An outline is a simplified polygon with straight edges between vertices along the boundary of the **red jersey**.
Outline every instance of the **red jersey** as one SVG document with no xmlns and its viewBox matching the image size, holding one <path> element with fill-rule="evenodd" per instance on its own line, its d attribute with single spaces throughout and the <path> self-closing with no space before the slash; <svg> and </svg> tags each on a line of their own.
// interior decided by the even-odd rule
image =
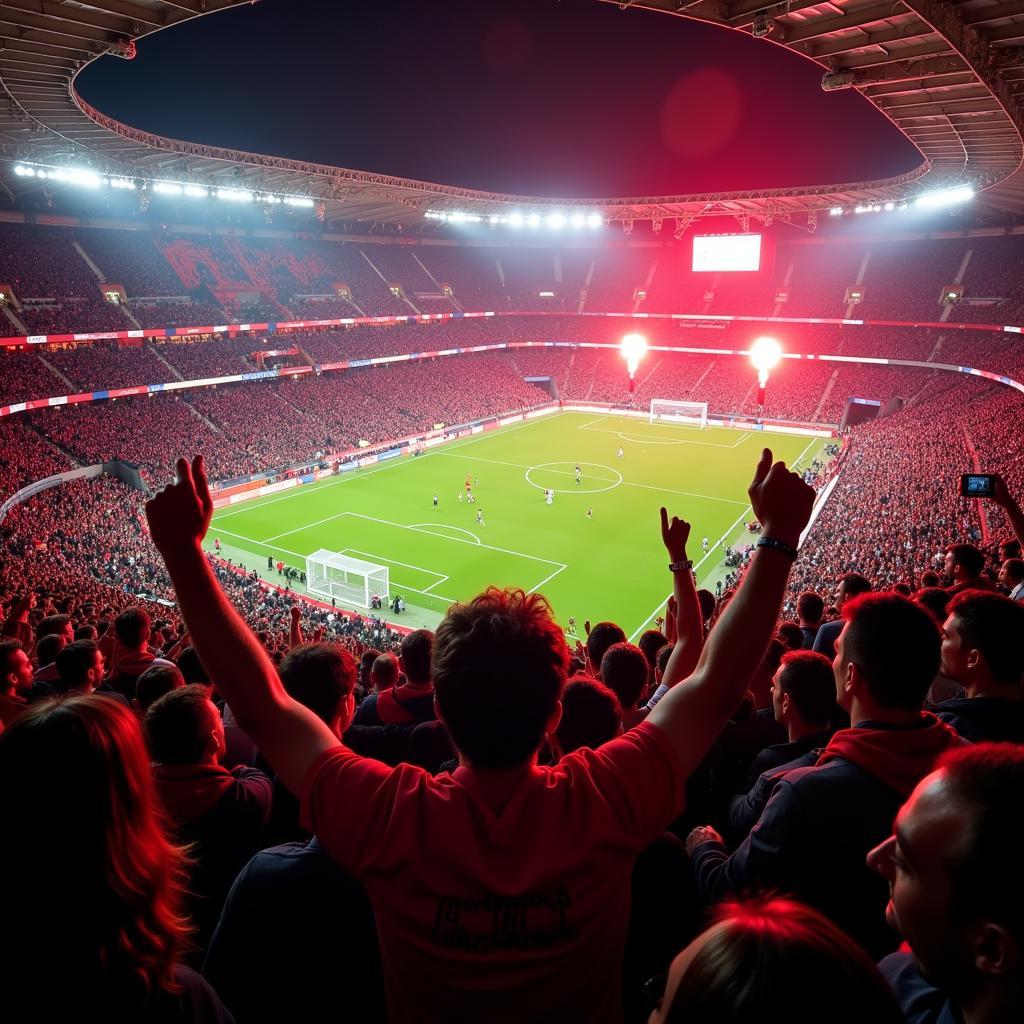
<svg viewBox="0 0 1024 1024">
<path fill-rule="evenodd" d="M 500 810 L 488 798 L 486 778 L 465 767 L 435 776 L 409 764 L 392 768 L 339 747 L 323 754 L 312 767 L 303 789 L 302 820 L 341 864 L 364 882 L 376 913 L 391 1022 L 454 1024 L 458 1022 L 616 1022 L 622 1019 L 620 970 L 630 908 L 630 879 L 636 854 L 663 832 L 682 807 L 685 782 L 673 747 L 658 726 L 645 723 L 594 751 L 584 748 L 565 757 L 557 766 L 534 768 Z"/>
</svg>

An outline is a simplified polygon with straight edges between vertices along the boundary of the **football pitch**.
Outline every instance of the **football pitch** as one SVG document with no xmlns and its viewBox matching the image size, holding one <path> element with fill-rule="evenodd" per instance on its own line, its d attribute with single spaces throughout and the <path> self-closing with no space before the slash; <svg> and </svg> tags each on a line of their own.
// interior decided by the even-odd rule
<svg viewBox="0 0 1024 1024">
<path fill-rule="evenodd" d="M 437 446 L 417 457 L 405 456 L 217 511 L 206 542 L 219 537 L 225 552 L 273 582 L 284 582 L 266 568 L 268 555 L 304 570 L 306 556 L 322 548 L 389 567 L 392 594 L 403 595 L 409 610 L 400 617 L 384 612 L 387 619 L 411 626 L 434 626 L 451 603 L 472 597 L 491 584 L 544 593 L 563 627 L 573 615 L 581 631 L 584 620 L 615 620 L 634 639 L 660 615 L 672 586 L 659 526 L 659 507 L 692 522 L 689 552 L 702 585 L 722 576 L 723 546 L 740 540 L 752 515 L 745 493 L 762 447 L 771 447 L 776 457 L 803 468 L 820 452 L 828 439 L 660 423 L 589 413 L 558 413 Z M 474 504 L 466 502 L 464 484 L 472 476 Z M 704 536 L 711 542 L 707 555 L 701 549 Z M 547 489 L 555 492 L 552 505 L 545 502 Z"/>
</svg>

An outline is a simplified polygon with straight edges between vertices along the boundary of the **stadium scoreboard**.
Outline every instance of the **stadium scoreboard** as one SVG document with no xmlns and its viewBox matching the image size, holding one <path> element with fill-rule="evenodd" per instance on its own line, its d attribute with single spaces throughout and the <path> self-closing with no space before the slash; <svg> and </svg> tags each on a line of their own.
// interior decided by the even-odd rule
<svg viewBox="0 0 1024 1024">
<path fill-rule="evenodd" d="M 762 269 L 762 235 L 749 234 L 736 234 L 694 235 L 693 242 L 692 272 L 756 272 Z"/>
</svg>

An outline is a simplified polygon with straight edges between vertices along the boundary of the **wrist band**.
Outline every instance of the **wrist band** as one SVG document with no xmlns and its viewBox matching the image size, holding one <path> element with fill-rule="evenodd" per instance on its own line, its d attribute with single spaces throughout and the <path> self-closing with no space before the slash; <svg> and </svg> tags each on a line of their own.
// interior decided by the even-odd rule
<svg viewBox="0 0 1024 1024">
<path fill-rule="evenodd" d="M 692 569 L 693 564 L 692 560 L 686 559 L 680 561 L 670 562 L 668 566 L 669 571 L 674 573 L 683 570 L 688 570 Z"/>
<path fill-rule="evenodd" d="M 789 544 L 777 538 L 762 535 L 756 542 L 756 547 L 760 548 L 762 547 L 777 550 L 787 555 L 794 560 L 798 557 L 798 550 Z"/>
</svg>

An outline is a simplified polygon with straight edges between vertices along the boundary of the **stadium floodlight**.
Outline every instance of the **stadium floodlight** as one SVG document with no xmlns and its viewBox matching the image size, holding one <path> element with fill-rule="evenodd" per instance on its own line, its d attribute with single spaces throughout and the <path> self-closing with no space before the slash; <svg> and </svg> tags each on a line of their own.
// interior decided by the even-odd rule
<svg viewBox="0 0 1024 1024">
<path fill-rule="evenodd" d="M 585 226 L 586 222 L 586 218 L 584 214 L 580 212 L 576 212 L 571 217 L 570 221 L 573 228 L 581 228 Z"/>
<path fill-rule="evenodd" d="M 973 189 L 967 185 L 953 188 L 938 190 L 920 195 L 916 200 L 916 206 L 927 208 L 940 208 L 954 205 L 971 200 L 975 194 Z"/>
<path fill-rule="evenodd" d="M 539 213 L 533 212 L 527 216 L 527 223 L 529 227 L 534 228 L 540 227 L 541 219 Z"/>
<path fill-rule="evenodd" d="M 249 202 L 253 201 L 254 197 L 253 193 L 247 190 L 241 189 L 221 188 L 216 191 L 217 198 L 236 202 Z"/>
<path fill-rule="evenodd" d="M 566 220 L 564 214 L 558 211 L 556 211 L 549 214 L 546 219 L 547 226 L 555 230 L 558 230 L 565 226 Z"/>
<path fill-rule="evenodd" d="M 591 228 L 598 228 L 602 226 L 604 222 L 600 213 L 592 212 L 587 218 L 587 226 Z"/>
<path fill-rule="evenodd" d="M 837 217 L 841 217 L 844 211 L 842 206 L 832 206 L 829 211 L 830 216 Z"/>
<path fill-rule="evenodd" d="M 763 407 L 766 389 L 770 373 L 778 364 L 782 357 L 782 348 L 778 340 L 769 336 L 763 336 L 754 340 L 749 351 L 751 363 L 758 372 L 758 382 L 759 386 L 757 404 Z"/>
<path fill-rule="evenodd" d="M 524 222 L 523 214 L 518 211 L 513 211 L 508 218 L 508 222 L 512 227 L 517 228 L 522 226 Z"/>
<path fill-rule="evenodd" d="M 624 336 L 620 344 L 620 350 L 623 357 L 626 361 L 629 378 L 629 388 L 630 392 L 634 391 L 635 381 L 635 374 L 643 357 L 646 353 L 648 346 L 647 339 L 640 333 L 631 333 Z"/>
<path fill-rule="evenodd" d="M 158 194 L 175 195 L 179 195 L 183 194 L 183 188 L 179 184 L 168 182 L 158 181 L 153 184 L 153 191 Z"/>
</svg>

